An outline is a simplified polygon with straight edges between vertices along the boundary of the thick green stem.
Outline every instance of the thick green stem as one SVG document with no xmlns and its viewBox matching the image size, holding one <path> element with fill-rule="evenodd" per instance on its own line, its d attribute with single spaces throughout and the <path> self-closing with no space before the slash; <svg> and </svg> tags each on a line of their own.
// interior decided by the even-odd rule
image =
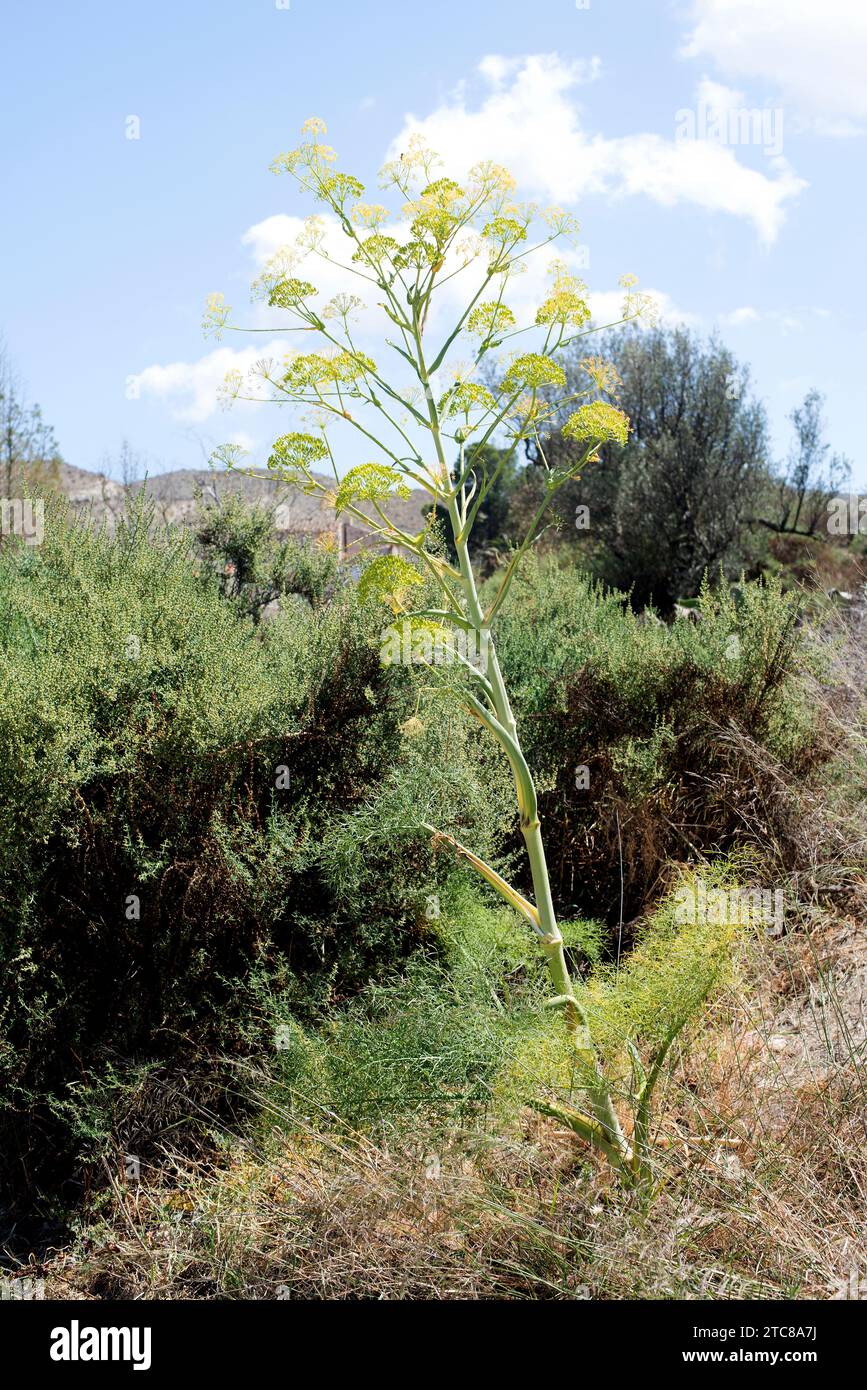
<svg viewBox="0 0 867 1390">
<path fill-rule="evenodd" d="M 516 724 L 492 635 L 480 603 L 468 547 L 468 537 L 455 490 L 451 490 L 447 505 L 469 620 L 476 632 L 480 651 L 487 653 L 485 670 L 495 721 L 490 724 L 508 757 L 515 782 L 522 834 L 527 848 L 541 939 L 555 995 L 563 999 L 566 1026 L 601 1136 L 601 1148 L 627 1179 L 631 1178 L 634 1161 L 632 1150 L 624 1134 L 601 1070 L 585 1014 L 575 994 L 554 907 L 538 812 L 538 800 L 534 780 L 521 748 Z M 415 333 L 421 379 L 425 388 L 431 431 L 442 478 L 449 478 L 436 408 L 423 355 L 420 332 Z M 504 737 L 496 733 L 496 725 L 500 725 Z"/>
<path fill-rule="evenodd" d="M 538 801 L 534 780 L 521 749 L 517 729 L 493 639 L 487 629 L 479 601 L 466 541 L 460 534 L 457 502 L 451 498 L 449 510 L 470 619 L 481 637 L 484 631 L 487 656 L 486 676 L 492 693 L 497 720 L 509 736 L 502 743 L 513 771 L 521 819 L 521 829 L 527 850 L 542 942 L 555 995 L 563 999 L 566 1027 L 576 1054 L 594 1114 L 604 1140 L 603 1147 L 608 1157 L 628 1176 L 633 1160 L 631 1148 L 623 1132 L 607 1086 L 600 1074 L 598 1059 L 585 1015 L 577 999 L 565 955 L 563 939 L 557 922 L 538 812 Z"/>
</svg>

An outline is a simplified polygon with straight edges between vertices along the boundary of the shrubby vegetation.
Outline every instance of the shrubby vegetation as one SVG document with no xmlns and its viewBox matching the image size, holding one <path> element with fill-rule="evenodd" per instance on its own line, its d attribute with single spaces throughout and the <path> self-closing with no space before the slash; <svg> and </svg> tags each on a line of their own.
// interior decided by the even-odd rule
<svg viewBox="0 0 867 1390">
<path fill-rule="evenodd" d="M 231 494 L 220 501 L 201 505 L 195 535 L 205 563 L 212 568 L 222 594 L 233 602 L 240 612 L 258 623 L 269 606 L 288 595 L 295 594 L 318 608 L 340 583 L 339 564 L 334 548 L 290 536 L 278 542 L 275 536 L 275 508 L 246 502 L 244 498 Z"/>
<path fill-rule="evenodd" d="M 278 618 L 262 625 L 225 585 L 217 551 L 133 513 L 113 539 L 50 514 L 43 548 L 6 544 L 0 553 L 2 712 L 2 1129 L 5 1196 L 17 1215 L 53 1202 L 61 1178 L 66 1205 L 134 1153 L 147 1175 L 132 1245 L 112 1227 L 85 1226 L 78 1274 L 98 1297 L 142 1295 L 142 1240 L 154 1247 L 146 1289 L 174 1296 L 272 1296 L 278 1284 L 312 1297 L 326 1275 L 331 1293 L 462 1288 L 482 1296 L 569 1296 L 577 1280 L 608 1296 L 693 1296 L 705 1289 L 705 1256 L 696 1248 L 674 1275 L 665 1243 L 673 1198 L 663 1195 L 639 1259 L 646 1276 L 624 1286 L 617 1243 L 588 1256 L 586 1207 L 598 1200 L 598 1179 L 587 1147 L 564 1169 L 543 1129 L 522 1141 L 533 1103 L 563 1131 L 573 1122 L 577 1080 L 530 935 L 510 911 L 481 896 L 446 850 L 433 855 L 417 820 L 443 807 L 495 864 L 520 870 L 507 770 L 412 670 L 379 664 L 380 615 L 358 603 L 355 584 L 337 581 L 321 598 L 286 597 Z M 702 622 L 662 625 L 551 556 L 515 582 L 502 615 L 501 654 L 537 767 L 566 949 L 620 1108 L 637 1095 L 629 1041 L 646 1070 L 680 1001 L 687 1030 L 666 1060 L 693 1087 L 684 1037 L 718 1057 L 721 1037 L 696 1034 L 698 1003 L 724 986 L 733 955 L 728 931 L 684 932 L 663 900 L 679 881 L 678 858 L 739 882 L 818 872 L 799 838 L 816 769 L 838 739 L 835 716 L 810 691 L 811 650 L 794 595 L 773 582 L 705 593 Z M 807 1150 L 766 1150 L 767 1184 L 782 1170 L 802 1185 L 829 1123 L 827 1094 L 815 1116 L 797 1113 L 790 1134 Z M 687 1112 L 664 1068 L 652 1117 L 652 1182 L 680 1183 L 663 1144 Z M 858 847 L 836 846 L 864 757 L 837 786 L 830 843 L 834 884 L 857 871 Z M 835 1107 L 840 1198 L 856 1179 L 843 1156 L 852 1115 Z M 797 1277 L 783 1267 L 768 1283 L 735 1274 L 730 1288 L 772 1297 Z M 434 1231 L 417 1183 L 429 1187 L 464 1259 Z M 756 864 L 712 862 L 744 840 L 755 845 Z M 297 1247 L 280 1194 L 288 1181 L 297 1193 Z M 405 1232 L 397 1267 L 384 1244 L 383 1223 Z M 612 1209 L 609 1240 L 638 1239 Z M 716 1188 L 691 1186 L 689 1200 L 714 1205 Z M 229 1147 L 214 1171 L 214 1133 Z M 254 1136 L 259 1160 L 239 1163 Z"/>
<path fill-rule="evenodd" d="M 520 995 L 529 967 L 524 929 L 472 903 L 449 851 L 432 854 L 422 823 L 432 813 L 451 815 L 465 838 L 503 868 L 516 859 L 507 767 L 426 684 L 419 669 L 379 663 L 380 614 L 359 604 L 354 584 L 339 584 L 311 603 L 294 599 L 263 627 L 223 581 L 212 531 L 200 551 L 183 532 L 159 533 L 139 508 L 112 538 L 52 513 L 43 548 L 8 545 L 0 552 L 2 813 L 2 1125 L 7 1181 L 54 1182 L 82 1154 L 99 1152 L 125 1089 L 155 1067 L 194 1072 L 203 1056 L 272 1054 L 281 1017 L 305 1036 L 304 1056 L 329 1074 L 320 1097 L 360 1122 L 371 1103 L 338 1100 L 359 1088 L 352 1048 L 375 1036 L 395 1050 L 367 1075 L 383 1109 L 402 1112 L 409 1091 L 426 1103 L 444 1091 L 462 1105 L 488 1104 L 515 1019 L 490 1018 L 473 1003 L 511 977 Z M 661 880 L 669 855 L 724 852 L 740 827 L 752 774 L 711 730 L 717 721 L 735 725 L 794 768 L 813 757 L 809 718 L 797 682 L 795 604 L 773 587 L 747 585 L 738 598 L 706 594 L 703 624 L 641 624 L 620 597 L 549 561 L 515 583 L 503 618 L 502 653 L 541 776 L 542 804 L 552 831 L 552 879 L 566 914 L 604 912 L 608 923 L 563 930 L 579 961 L 612 951 L 619 909 L 621 854 L 626 922 L 644 907 L 647 884 Z M 329 1008 L 363 991 L 340 1032 L 357 1043 L 312 1042 Z M 411 1060 L 437 1041 L 457 1047 L 461 1060 L 427 1074 Z M 388 984 L 389 974 L 419 946 L 424 954 L 407 979 Z M 715 797 L 695 785 L 698 767 L 716 772 Z M 241 535 L 260 535 L 256 512 L 242 522 Z M 587 789 L 575 784 L 579 763 L 590 769 Z M 622 839 L 611 836 L 616 810 Z M 236 536 L 221 539 L 237 555 Z"/>
<path fill-rule="evenodd" d="M 807 393 L 801 406 L 794 409 L 789 416 L 795 437 L 785 469 L 770 487 L 766 514 L 762 518 L 762 523 L 772 531 L 810 537 L 828 529 L 829 501 L 847 490 L 852 465 L 844 456 L 831 452 L 831 446 L 825 437 L 824 397 L 813 388 Z"/>
<path fill-rule="evenodd" d="M 555 890 L 563 906 L 617 921 L 622 893 L 626 921 L 639 913 L 666 860 L 725 853 L 734 841 L 768 842 L 786 838 L 786 824 L 772 824 L 771 803 L 751 804 L 757 772 L 737 738 L 756 741 L 784 766 L 803 774 L 826 753 L 797 673 L 811 661 L 794 594 L 784 595 L 778 581 L 703 589 L 696 623 L 681 620 L 668 627 L 653 617 L 636 617 L 623 595 L 605 590 L 576 569 L 551 563 L 530 567 L 515 584 L 502 620 L 501 657 L 524 719 L 528 752 L 540 774 L 542 812 L 547 828 Z"/>
<path fill-rule="evenodd" d="M 113 539 L 53 517 L 42 549 L 6 545 L 0 553 L 0 768 L 0 872 L 4 1002 L 2 1010 L 3 1150 L 9 1176 L 53 1166 L 63 1133 L 72 1148 L 108 1067 L 167 1060 L 230 1045 L 237 1028 L 239 986 L 254 968 L 277 971 L 299 999 L 342 995 L 409 951 L 422 929 L 426 899 L 446 867 L 416 833 L 405 808 L 444 807 L 480 846 L 490 847 L 505 816 L 502 773 L 461 727 L 442 737 L 448 711 L 425 699 L 411 669 L 380 665 L 377 620 L 359 606 L 353 587 L 342 588 L 325 608 L 291 604 L 258 634 L 179 532 L 150 538 L 145 515 L 132 515 Z"/>
<path fill-rule="evenodd" d="M 705 344 L 685 330 L 652 329 L 644 333 L 606 334 L 598 350 L 610 370 L 610 391 L 630 419 L 631 431 L 625 446 L 605 445 L 603 466 L 586 469 L 561 500 L 560 511 L 570 534 L 576 535 L 576 507 L 588 508 L 587 537 L 592 545 L 592 564 L 597 576 L 631 592 L 638 608 L 649 601 L 668 611 L 679 597 L 696 594 L 705 573 L 715 576 L 722 564 L 732 576 L 742 564 L 760 489 L 769 465 L 764 409 L 750 395 L 749 373 L 717 340 Z M 548 448 L 554 458 L 575 456 L 575 446 L 566 432 L 555 432 Z M 581 376 L 580 354 L 572 352 L 566 366 L 568 382 Z"/>
<path fill-rule="evenodd" d="M 495 1120 L 499 1128 L 514 1124 L 527 1104 L 572 1126 L 577 1116 L 570 1103 L 595 1081 L 583 1069 L 548 1003 L 544 964 L 508 910 L 483 906 L 465 884 L 454 884 L 447 895 L 430 940 L 438 949 L 416 957 L 398 978 L 368 986 L 330 1026 L 310 1031 L 288 1011 L 285 997 L 270 996 L 264 1003 L 276 1021 L 282 1048 L 274 1066 L 270 1102 L 292 1129 L 300 1119 L 321 1124 L 325 1115 L 344 1132 L 360 1131 L 386 1139 L 410 1134 L 421 1122 L 428 1139 L 456 1124 Z M 647 916 L 638 941 L 623 962 L 600 963 L 607 936 L 602 926 L 587 919 L 565 926 L 568 948 L 593 971 L 579 991 L 605 1063 L 620 1076 L 616 1093 L 635 1110 L 633 1135 L 650 1130 L 655 1085 L 672 1042 L 697 1018 L 700 1007 L 730 972 L 736 925 L 682 924 L 672 895 Z M 724 883 L 731 868 L 722 862 L 710 874 L 714 883 Z M 652 1186 L 653 1172 L 645 1146 L 646 1178 Z M 647 1059 L 646 1073 L 640 1060 L 639 1047 Z"/>
<path fill-rule="evenodd" d="M 382 232 L 386 209 L 359 203 L 361 184 L 339 172 L 314 120 L 301 147 L 274 162 L 332 209 L 385 300 L 419 391 L 398 390 L 348 336 L 358 300 L 339 294 L 320 314 L 297 262 L 320 251 L 316 220 L 266 267 L 253 292 L 336 347 L 256 366 L 268 398 L 305 407 L 314 423 L 275 441 L 268 468 L 374 531 L 382 546 L 351 575 L 330 546 L 275 539 L 272 510 L 233 498 L 202 508 L 191 533 L 161 530 L 143 501 L 108 535 L 50 508 L 45 544 L 36 550 L 8 539 L 0 549 L 0 1172 L 12 1199 L 76 1199 L 99 1163 L 110 1184 L 118 1153 L 214 1165 L 221 1143 L 231 1152 L 200 1195 L 213 1289 L 261 1277 L 218 1257 L 222 1199 L 284 1182 L 278 1145 L 302 1172 L 312 1149 L 388 1157 L 392 1145 L 436 1174 L 440 1148 L 484 1175 L 486 1150 L 521 1144 L 534 1123 L 533 1158 L 571 1131 L 570 1170 L 529 1178 L 549 1215 L 524 1224 L 542 1234 L 537 1289 L 571 1289 L 573 1271 L 547 1230 L 563 1174 L 606 1187 L 595 1158 L 603 1154 L 622 1183 L 620 1211 L 645 1213 L 672 1174 L 656 1132 L 690 1131 L 689 1043 L 718 1059 L 699 1022 L 757 942 L 733 920 L 682 919 L 673 892 L 685 884 L 740 885 L 769 870 L 822 894 L 820 851 L 832 845 L 833 893 L 850 893 L 863 857 L 840 781 L 841 710 L 859 727 L 862 688 L 839 687 L 837 654 L 818 653 L 786 544 L 813 545 L 825 500 L 845 470 L 827 446 L 816 393 L 792 416 L 799 441 L 785 476 L 768 460 L 763 410 L 749 395 L 747 375 L 720 344 L 658 331 L 605 340 L 603 357 L 586 357 L 587 289 L 559 262 L 533 322 L 521 328 L 503 299 L 538 211 L 513 204 L 508 172 L 479 164 L 466 187 L 433 176 L 434 156 L 418 143 L 384 173 L 412 218 L 406 246 Z M 436 281 L 459 233 L 475 226 L 484 250 L 483 285 L 431 363 L 423 337 Z M 397 435 L 378 460 L 339 473 L 326 425 L 371 407 Z M 393 665 L 382 660 L 383 625 L 394 618 L 445 651 L 454 636 L 478 638 L 484 661 Z M 480 363 L 522 331 L 540 348 L 484 367 L 488 385 L 460 369 L 442 395 L 432 380 L 464 326 Z M 21 485 L 43 484 L 40 458 L 57 452 L 36 415 L 22 414 L 13 431 Z M 418 534 L 402 529 L 387 508 L 419 485 L 432 502 Z M 833 816 L 816 810 L 817 771 L 832 758 Z M 682 1095 L 677 1119 L 653 1108 L 679 1065 Z M 504 1182 L 519 1221 L 529 1203 L 527 1184 Z M 625 276 L 624 320 L 648 307 Z M 573 228 L 552 209 L 542 245 Z M 207 319 L 220 332 L 230 311 L 215 295 Z M 573 515 L 588 507 L 590 535 L 574 537 Z M 703 1139 L 729 1124 L 705 1111 Z M 255 1137 L 258 1164 L 234 1162 Z M 845 768 L 863 779 L 863 744 Z M 562 530 L 546 531 L 552 505 Z"/>
<path fill-rule="evenodd" d="M 772 458 L 764 408 L 754 395 L 748 369 L 715 337 L 704 341 L 685 329 L 656 328 L 601 335 L 597 349 L 607 366 L 612 394 L 633 426 L 626 446 L 606 443 L 600 451 L 601 465 L 586 469 L 563 489 L 554 506 L 558 527 L 548 532 L 543 544 L 573 559 L 594 576 L 627 591 L 637 611 L 649 603 L 668 616 L 677 602 L 697 595 L 703 579 L 773 571 L 793 537 L 815 538 L 819 547 L 829 547 L 829 499 L 846 490 L 850 464 L 827 441 L 822 396 L 813 389 L 790 415 L 794 438 L 789 458 L 782 464 Z M 545 488 L 539 450 L 531 440 L 527 445 L 528 464 L 508 478 L 499 510 L 507 513 L 499 536 L 488 543 L 502 548 L 538 505 Z M 544 450 L 550 461 L 577 460 L 576 444 L 555 426 Z M 582 350 L 567 352 L 562 359 L 569 385 L 582 379 Z M 864 554 L 864 541 L 854 534 L 840 544 L 850 557 Z"/>
<path fill-rule="evenodd" d="M 0 499 L 21 496 L 22 489 L 49 486 L 56 481 L 61 458 L 54 431 L 44 419 L 39 406 L 28 401 L 23 385 L 2 340 L 0 340 Z"/>
</svg>

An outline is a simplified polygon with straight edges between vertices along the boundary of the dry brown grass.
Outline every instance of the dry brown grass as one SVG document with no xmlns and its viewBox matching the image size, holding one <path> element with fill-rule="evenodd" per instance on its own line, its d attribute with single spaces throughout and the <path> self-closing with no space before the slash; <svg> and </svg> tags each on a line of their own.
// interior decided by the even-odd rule
<svg viewBox="0 0 867 1390">
<path fill-rule="evenodd" d="M 660 1192 L 648 1213 L 638 1209 L 573 1137 L 534 1116 L 509 1135 L 454 1131 L 447 1144 L 423 1136 L 391 1146 L 360 1136 L 298 1128 L 290 1138 L 277 1127 L 254 1145 L 237 1137 L 220 1160 L 171 1155 L 132 1184 L 113 1172 L 103 1214 L 85 1226 L 73 1246 L 27 1272 L 45 1275 L 47 1298 L 259 1299 L 633 1299 L 830 1298 L 867 1266 L 863 1217 L 867 1192 L 863 1018 L 848 1017 L 823 1054 L 811 1027 L 819 988 L 831 1012 L 852 1007 L 844 983 L 867 964 L 863 932 L 853 938 L 828 920 L 825 952 L 799 934 L 747 949 L 739 982 L 716 1006 L 697 1040 L 675 1060 L 657 1134 Z M 846 958 L 832 953 L 842 938 Z"/>
</svg>

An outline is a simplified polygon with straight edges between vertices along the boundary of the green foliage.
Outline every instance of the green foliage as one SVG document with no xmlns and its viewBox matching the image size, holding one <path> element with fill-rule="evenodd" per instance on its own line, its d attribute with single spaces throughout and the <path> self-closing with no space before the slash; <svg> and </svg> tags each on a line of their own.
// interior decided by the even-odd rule
<svg viewBox="0 0 867 1390">
<path fill-rule="evenodd" d="M 112 540 L 49 511 L 41 549 L 7 545 L 0 553 L 0 945 L 4 986 L 0 1020 L 3 1149 L 11 1173 L 48 1168 L 69 1149 L 106 1066 L 165 1061 L 236 1044 L 244 982 L 254 968 L 280 976 L 298 1000 L 351 991 L 409 950 L 426 931 L 421 904 L 445 871 L 417 830 L 419 807 L 435 803 L 491 853 L 504 815 L 503 771 L 458 727 L 447 730 L 450 713 L 420 690 L 414 669 L 380 664 L 379 615 L 360 606 L 350 586 L 317 609 L 294 604 L 259 630 L 224 596 L 208 565 L 202 567 L 183 532 L 154 537 L 146 514 L 130 516 Z M 415 718 L 424 736 L 410 739 L 403 726 Z"/>
<path fill-rule="evenodd" d="M 795 437 L 786 468 L 780 475 L 769 482 L 761 518 L 769 529 L 787 534 L 813 536 L 827 528 L 830 501 L 847 490 L 852 465 L 844 456 L 834 453 L 829 456 L 830 444 L 825 438 L 824 397 L 814 388 L 807 392 L 801 405 L 793 410 L 789 417 Z"/>
<path fill-rule="evenodd" d="M 555 893 L 564 910 L 571 906 L 618 922 L 622 857 L 625 920 L 641 912 L 647 890 L 669 858 L 723 852 L 739 837 L 785 841 L 786 825 L 772 820 L 773 798 L 750 818 L 744 814 L 761 771 L 730 733 L 746 736 L 794 771 L 807 771 L 819 754 L 814 719 L 797 672 L 809 656 L 797 621 L 797 600 L 773 581 L 702 591 L 697 622 L 680 619 L 668 627 L 649 615 L 637 618 L 621 595 L 603 590 L 578 572 L 550 562 L 531 564 L 515 582 L 503 611 L 498 635 L 500 655 L 522 725 L 528 756 L 539 773 L 540 803 Z"/>
<path fill-rule="evenodd" d="M 279 1040 L 269 1117 L 276 1109 L 319 1126 L 328 1122 L 370 1134 L 435 1134 L 438 1126 L 510 1124 L 539 1097 L 542 1110 L 579 1104 L 588 1080 L 554 1010 L 546 1007 L 547 974 L 530 934 L 506 908 L 490 909 L 458 879 L 445 887 L 437 930 L 439 953 L 413 959 L 400 975 L 369 987 L 338 1015 L 322 1019 L 318 1026 L 301 1026 L 280 998 L 266 994 L 260 1000 Z M 672 1042 L 696 1021 L 705 1002 L 730 976 L 738 926 L 679 920 L 677 896 L 672 892 L 643 921 L 634 947 L 621 965 L 598 963 L 578 991 L 614 1095 L 639 1110 L 641 1086 L 651 1077 L 643 1097 L 648 1121 L 653 1093 Z M 736 887 L 738 865 L 724 861 L 701 869 L 707 887 Z M 598 945 L 599 927 L 587 920 L 565 930 L 574 951 L 582 950 L 576 939 Z M 682 884 L 695 883 L 688 872 Z"/>
<path fill-rule="evenodd" d="M 481 1010 L 459 981 L 420 959 L 409 965 L 403 976 L 382 985 L 371 985 L 345 1013 L 318 1032 L 289 1020 L 285 1038 L 277 1029 L 281 1047 L 275 1100 L 289 1102 L 292 1110 L 321 1122 L 325 1114 L 336 1115 L 342 1125 L 355 1129 L 407 1132 L 420 1116 L 454 1123 L 491 1107 L 495 1077 L 503 1055 L 505 1023 L 490 1007 Z"/>
<path fill-rule="evenodd" d="M 55 490 L 62 460 L 53 429 L 43 420 L 40 407 L 27 401 L 25 391 L 2 341 L 0 339 L 0 499 Z"/>
<path fill-rule="evenodd" d="M 320 1123 L 328 1116 L 353 1129 L 408 1133 L 424 1118 L 427 1131 L 459 1121 L 482 1121 L 494 1112 L 513 1117 L 525 1098 L 511 1092 L 507 1101 L 498 1078 L 542 1004 L 545 972 L 529 933 L 509 910 L 488 907 L 460 876 L 447 881 L 437 899 L 434 950 L 413 959 L 399 975 L 371 985 L 340 1014 L 321 1020 L 318 1026 L 300 1026 L 279 996 L 267 995 L 261 1001 L 281 1042 L 274 1066 L 276 1104 Z"/>
<path fill-rule="evenodd" d="M 673 890 L 638 928 L 631 949 L 619 964 L 609 963 L 599 968 L 585 987 L 583 999 L 599 1053 L 608 1064 L 616 1063 L 628 1041 L 641 1048 L 649 1065 L 666 1045 L 696 1018 L 706 998 L 726 979 L 732 968 L 734 943 L 741 928 L 740 923 L 704 921 L 698 913 L 695 920 L 681 920 L 679 913 L 681 901 Z M 737 891 L 736 863 L 722 862 L 685 873 L 679 886 L 693 889 L 700 875 L 707 890 Z"/>
<path fill-rule="evenodd" d="M 373 463 L 367 463 L 350 469 L 339 484 L 334 505 L 337 512 L 342 512 L 349 504 L 361 501 L 381 501 L 393 495 L 405 498 L 410 496 L 410 489 L 403 479 L 403 475 L 388 465 Z"/>
<path fill-rule="evenodd" d="M 641 924 L 634 948 L 625 959 L 599 969 L 577 992 L 581 1015 L 593 1039 L 593 1052 L 583 1054 L 565 1046 L 561 1031 L 550 1030 L 543 1036 L 535 1035 L 514 1059 L 513 1069 L 518 1082 L 540 1079 L 550 1096 L 530 1102 L 542 1113 L 567 1124 L 577 1135 L 603 1151 L 630 1187 L 635 1187 L 647 1203 L 658 1186 L 652 1131 L 654 1096 L 672 1046 L 696 1020 L 708 999 L 732 973 L 734 941 L 744 928 L 739 921 L 713 922 L 699 910 L 683 915 L 681 892 L 685 889 L 695 903 L 698 873 L 685 873 L 678 892 L 669 894 Z M 599 1125 L 593 1121 L 599 1091 L 629 1114 L 627 1155 L 612 1149 Z M 724 860 L 700 870 L 706 888 L 727 892 L 738 889 L 733 864 Z M 547 1076 L 539 1078 L 540 1064 L 546 1066 Z"/>
<path fill-rule="evenodd" d="M 418 568 L 401 555 L 378 555 L 367 563 L 359 579 L 358 590 L 360 603 L 376 602 L 388 604 L 396 608 L 403 606 L 415 588 L 424 587 L 424 579 Z"/>
<path fill-rule="evenodd" d="M 279 544 L 274 537 L 274 508 L 250 503 L 238 494 L 230 494 L 220 502 L 202 508 L 196 529 L 196 537 L 205 560 L 215 573 L 222 595 L 232 600 L 242 614 L 258 622 L 264 608 L 286 595 L 296 594 L 318 607 L 339 583 L 339 565 L 335 552 L 291 536 Z"/>
<path fill-rule="evenodd" d="M 588 556 L 595 575 L 631 593 L 637 608 L 649 602 L 667 612 L 680 597 L 697 593 L 704 574 L 716 575 L 721 565 L 732 579 L 752 555 L 752 531 L 769 462 L 764 410 L 749 393 L 749 372 L 714 338 L 706 343 L 682 329 L 606 333 L 598 348 L 604 359 L 585 359 L 583 344 L 577 343 L 561 358 L 571 390 L 585 388 L 588 377 L 615 398 L 631 425 L 627 439 L 623 418 L 603 401 L 580 409 L 575 415 L 557 407 L 555 428 L 544 444 L 544 456 L 552 469 L 579 463 L 581 444 L 593 434 L 605 443 L 598 459 L 556 500 L 566 538 L 575 538 L 575 507 L 589 507 Z M 527 509 L 543 492 L 545 477 L 527 477 Z M 541 451 L 531 444 L 530 454 L 539 462 Z"/>
<path fill-rule="evenodd" d="M 452 851 L 432 853 L 417 826 L 425 819 L 458 827 L 464 841 L 496 863 L 513 824 L 506 762 L 428 682 L 427 672 L 379 662 L 382 608 L 360 604 L 353 588 L 340 588 L 317 608 L 292 604 L 272 623 L 257 629 L 182 533 L 150 537 L 147 515 L 131 516 L 113 539 L 67 524 L 50 508 L 43 547 L 6 546 L 0 556 L 0 777 L 0 943 L 4 975 L 0 1052 L 4 1145 L 12 1163 L 48 1167 L 102 1130 L 106 1099 L 140 1070 L 196 1056 L 200 1049 L 259 1046 L 243 1019 L 253 976 L 299 1021 L 357 990 L 431 935 L 427 898 L 454 892 Z M 790 675 L 796 641 L 792 604 L 773 586 L 745 585 L 739 595 L 703 595 L 701 624 L 644 625 L 617 599 L 570 572 L 540 565 L 516 582 L 502 615 L 502 655 L 538 766 L 559 901 L 616 920 L 620 883 L 613 811 L 621 820 L 627 921 L 639 908 L 667 853 L 684 850 L 675 826 L 688 817 L 690 846 L 724 847 L 736 808 L 693 785 L 694 769 L 733 775 L 711 723 L 733 718 L 791 764 L 808 751 L 807 716 Z M 512 1027 L 537 1038 L 540 1066 L 554 1044 L 550 1018 L 540 1010 L 545 970 L 527 931 L 510 914 L 444 907 L 436 961 L 420 961 L 410 972 L 425 1001 L 401 1021 L 397 985 L 358 1004 L 353 1045 L 360 1057 L 380 1033 L 390 1040 L 364 1091 L 362 1061 L 340 1063 L 346 1117 L 396 1112 L 415 1086 L 423 1105 L 497 1106 Z M 611 943 L 603 927 L 580 920 L 563 931 L 574 956 L 599 963 Z M 456 1042 L 462 1013 L 476 1020 L 468 1046 Z M 575 789 L 574 768 L 590 764 L 590 793 Z M 384 1080 L 388 1068 L 402 1079 L 391 1100 Z M 422 1059 L 441 1056 L 428 1079 Z"/>
<path fill-rule="evenodd" d="M 563 437 L 576 442 L 615 443 L 623 447 L 627 444 L 629 429 L 629 420 L 620 410 L 606 402 L 598 401 L 581 407 L 568 418 L 562 429 Z"/>
</svg>

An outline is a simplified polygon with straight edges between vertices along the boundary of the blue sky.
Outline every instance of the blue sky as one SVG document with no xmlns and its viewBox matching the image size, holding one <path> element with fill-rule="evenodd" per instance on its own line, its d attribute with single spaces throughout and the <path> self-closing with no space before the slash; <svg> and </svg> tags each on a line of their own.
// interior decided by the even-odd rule
<svg viewBox="0 0 867 1390">
<path fill-rule="evenodd" d="M 4 20 L 4 80 L 0 92 L 6 214 L 0 221 L 0 332 L 30 391 L 57 432 L 64 458 L 84 468 L 102 468 L 126 437 L 152 470 L 201 465 L 214 445 L 243 436 L 259 459 L 281 425 L 261 407 L 221 412 L 214 390 L 237 341 L 219 348 L 200 333 L 203 301 L 214 289 L 244 307 L 247 285 L 288 221 L 309 213 L 290 181 L 268 172 L 273 155 L 295 144 L 304 118 L 322 115 L 342 165 L 374 186 L 378 165 L 415 125 L 446 155 L 449 174 L 486 155 L 513 167 L 525 192 L 578 213 L 590 288 L 608 295 L 626 270 L 658 295 L 663 318 L 719 334 L 751 366 L 780 457 L 789 443 L 786 415 L 812 385 L 825 392 L 832 445 L 853 459 L 855 486 L 867 488 L 867 454 L 861 442 L 861 387 L 867 343 L 860 264 L 864 239 L 867 5 L 859 0 L 591 0 L 586 8 L 572 0 L 441 0 L 434 6 L 323 0 L 151 0 L 145 5 L 51 3 L 13 7 Z M 128 139 L 130 116 L 139 119 L 139 139 Z"/>
</svg>

